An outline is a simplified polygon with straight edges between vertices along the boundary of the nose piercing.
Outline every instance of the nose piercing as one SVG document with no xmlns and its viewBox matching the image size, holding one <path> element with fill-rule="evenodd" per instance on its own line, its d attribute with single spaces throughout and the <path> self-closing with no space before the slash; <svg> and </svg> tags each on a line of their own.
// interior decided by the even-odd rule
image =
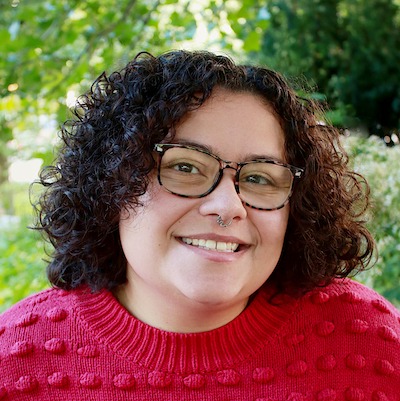
<svg viewBox="0 0 400 401">
<path fill-rule="evenodd" d="M 220 226 L 225 228 L 226 227 L 230 226 L 232 222 L 232 218 L 231 220 L 228 221 L 230 222 L 224 223 L 224 222 L 220 215 L 218 215 L 217 220 L 216 220 L 219 225 Z"/>
</svg>

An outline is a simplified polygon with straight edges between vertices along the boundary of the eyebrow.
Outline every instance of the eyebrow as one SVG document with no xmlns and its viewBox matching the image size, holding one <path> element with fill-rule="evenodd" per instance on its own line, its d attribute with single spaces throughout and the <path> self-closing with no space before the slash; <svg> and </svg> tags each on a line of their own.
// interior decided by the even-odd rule
<svg viewBox="0 0 400 401">
<path fill-rule="evenodd" d="M 274 156 L 266 154 L 257 154 L 251 153 L 253 154 L 246 154 L 243 160 L 238 162 L 244 162 L 258 160 L 269 160 L 276 161 L 281 163 L 286 164 L 287 162 L 279 157 Z M 172 142 L 175 143 L 185 145 L 195 147 L 210 153 L 219 157 L 218 152 L 210 146 L 195 141 L 181 140 L 176 140 Z"/>
</svg>

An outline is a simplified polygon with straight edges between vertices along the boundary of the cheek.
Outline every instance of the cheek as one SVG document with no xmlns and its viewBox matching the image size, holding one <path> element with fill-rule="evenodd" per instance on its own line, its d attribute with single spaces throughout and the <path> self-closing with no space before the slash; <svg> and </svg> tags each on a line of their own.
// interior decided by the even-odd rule
<svg viewBox="0 0 400 401">
<path fill-rule="evenodd" d="M 262 243 L 266 243 L 277 246 L 281 250 L 284 240 L 287 228 L 289 216 L 289 208 L 287 204 L 285 207 L 279 210 L 270 212 L 263 212 L 265 213 L 259 220 L 261 224 L 260 232 Z"/>
<path fill-rule="evenodd" d="M 160 189 L 157 183 L 154 184 L 154 180 L 150 182 L 150 183 L 146 192 L 142 195 L 138 197 L 139 206 L 129 207 L 121 212 L 120 217 L 120 232 L 121 229 L 130 227 L 132 229 L 142 229 L 142 225 L 145 228 L 149 226 L 146 221 L 151 222 L 153 215 L 159 206 L 163 202 L 159 200 L 160 196 Z"/>
</svg>

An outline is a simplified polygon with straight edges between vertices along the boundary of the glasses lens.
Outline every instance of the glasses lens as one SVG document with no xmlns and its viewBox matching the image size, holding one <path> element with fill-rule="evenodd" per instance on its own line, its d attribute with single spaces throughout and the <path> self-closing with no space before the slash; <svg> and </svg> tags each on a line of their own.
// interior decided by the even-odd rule
<svg viewBox="0 0 400 401">
<path fill-rule="evenodd" d="M 218 178 L 219 166 L 219 162 L 211 156 L 203 152 L 191 149 L 179 147 L 173 147 L 166 150 L 162 158 L 159 171 L 161 184 L 168 190 L 179 195 L 190 196 L 199 196 L 205 194 L 213 185 Z"/>
<path fill-rule="evenodd" d="M 273 209 L 282 206 L 288 198 L 291 192 L 293 180 L 293 175 L 289 168 L 272 163 L 266 162 L 252 162 L 243 166 L 240 172 L 239 181 L 239 190 L 242 200 L 252 206 L 263 209 Z"/>
</svg>

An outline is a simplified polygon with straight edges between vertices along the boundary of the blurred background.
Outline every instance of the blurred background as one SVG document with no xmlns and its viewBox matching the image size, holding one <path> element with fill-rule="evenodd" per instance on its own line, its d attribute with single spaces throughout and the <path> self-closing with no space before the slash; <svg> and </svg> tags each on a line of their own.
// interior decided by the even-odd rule
<svg viewBox="0 0 400 401">
<path fill-rule="evenodd" d="M 355 277 L 375 289 L 399 307 L 400 303 L 400 57 L 400 0 L 195 0 L 85 0 L 0 0 L 0 312 L 30 293 L 48 287 L 45 276 L 46 256 L 43 241 L 38 233 L 27 228 L 34 221 L 29 200 L 29 183 L 36 179 L 40 167 L 51 163 L 57 146 L 59 125 L 71 116 L 70 110 L 78 96 L 87 90 L 95 78 L 105 70 L 109 72 L 121 68 L 141 50 L 156 54 L 172 49 L 206 49 L 232 56 L 236 61 L 263 64 L 278 70 L 294 83 L 300 95 L 314 98 L 329 108 L 327 119 L 344 131 L 343 140 L 355 169 L 368 177 L 371 185 L 374 206 L 368 224 L 377 241 L 379 253 L 375 267 Z"/>
</svg>

